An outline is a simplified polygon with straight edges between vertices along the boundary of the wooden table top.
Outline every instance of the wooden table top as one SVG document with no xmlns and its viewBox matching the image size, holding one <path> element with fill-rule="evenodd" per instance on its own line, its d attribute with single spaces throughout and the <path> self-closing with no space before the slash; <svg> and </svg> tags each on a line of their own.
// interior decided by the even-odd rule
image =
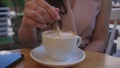
<svg viewBox="0 0 120 68">
<path fill-rule="evenodd" d="M 83 61 L 76 65 L 70 68 L 120 68 L 120 58 L 107 55 L 103 54 L 90 52 L 86 52 L 86 57 Z M 29 54 L 31 50 L 32 49 L 21 49 L 19 50 L 13 50 L 16 52 L 22 52 L 20 53 L 24 54 L 24 59 L 20 62 L 16 64 L 13 68 L 48 68 L 50 67 L 46 67 L 40 64 L 39 64 L 32 59 Z"/>
</svg>

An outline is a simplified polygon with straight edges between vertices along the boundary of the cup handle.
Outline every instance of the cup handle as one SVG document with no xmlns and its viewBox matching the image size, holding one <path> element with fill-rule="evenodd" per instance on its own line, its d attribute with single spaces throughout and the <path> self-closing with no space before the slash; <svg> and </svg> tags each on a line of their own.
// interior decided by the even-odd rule
<svg viewBox="0 0 120 68">
<path fill-rule="evenodd" d="M 77 47 L 79 47 L 82 42 L 82 38 L 79 36 L 77 36 L 78 40 L 77 41 Z"/>
</svg>

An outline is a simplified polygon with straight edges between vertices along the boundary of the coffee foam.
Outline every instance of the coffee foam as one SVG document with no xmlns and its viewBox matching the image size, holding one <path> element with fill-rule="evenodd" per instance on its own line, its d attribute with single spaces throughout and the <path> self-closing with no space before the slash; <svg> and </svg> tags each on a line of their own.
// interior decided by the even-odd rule
<svg viewBox="0 0 120 68">
<path fill-rule="evenodd" d="M 47 37 L 58 38 L 69 38 L 74 36 L 74 34 L 70 32 L 61 32 L 60 35 L 60 37 L 58 33 L 58 32 L 51 32 L 47 34 L 46 33 Z"/>
</svg>

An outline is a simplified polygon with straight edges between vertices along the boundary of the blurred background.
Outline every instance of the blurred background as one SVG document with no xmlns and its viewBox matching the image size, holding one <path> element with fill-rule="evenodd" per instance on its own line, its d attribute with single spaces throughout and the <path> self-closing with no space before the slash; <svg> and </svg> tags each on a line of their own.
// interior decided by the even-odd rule
<svg viewBox="0 0 120 68">
<path fill-rule="evenodd" d="M 17 38 L 18 34 L 18 30 L 21 24 L 23 15 L 24 5 L 24 0 L 0 0 L 0 49 L 9 49 L 13 48 L 11 49 L 15 48 L 13 49 L 20 48 L 22 47 L 20 42 L 18 40 L 18 36 Z"/>
</svg>

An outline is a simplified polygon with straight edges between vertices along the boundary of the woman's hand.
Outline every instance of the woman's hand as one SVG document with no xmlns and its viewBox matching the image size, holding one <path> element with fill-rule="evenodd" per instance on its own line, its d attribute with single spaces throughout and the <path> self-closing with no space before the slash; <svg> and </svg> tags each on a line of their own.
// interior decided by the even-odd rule
<svg viewBox="0 0 120 68">
<path fill-rule="evenodd" d="M 27 25 L 28 26 L 36 27 L 40 28 L 44 28 L 48 25 L 45 24 L 50 23 L 51 23 L 55 20 L 59 20 L 60 18 L 59 13 L 59 9 L 54 7 L 50 5 L 44 0 L 30 0 L 32 1 L 28 1 L 25 6 L 24 16 L 23 20 L 23 24 Z"/>
</svg>

